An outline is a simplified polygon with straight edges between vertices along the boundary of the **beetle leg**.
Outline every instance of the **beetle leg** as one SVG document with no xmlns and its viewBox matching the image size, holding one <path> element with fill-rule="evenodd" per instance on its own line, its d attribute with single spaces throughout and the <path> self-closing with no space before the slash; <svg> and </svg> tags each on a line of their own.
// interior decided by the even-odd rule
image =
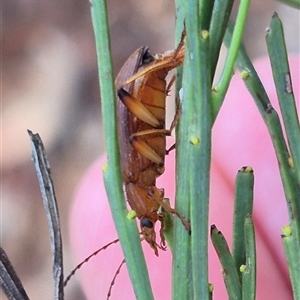
<svg viewBox="0 0 300 300">
<path fill-rule="evenodd" d="M 181 105 L 179 99 L 178 101 L 178 97 L 176 97 L 176 112 L 175 114 L 169 130 L 170 130 L 171 133 L 176 126 L 178 122 L 181 115 Z M 168 155 L 171 151 L 175 149 L 176 145 L 177 144 L 173 144 L 170 148 L 166 150 L 166 155 Z"/>
<path fill-rule="evenodd" d="M 171 131 L 164 129 L 149 129 L 151 130 L 146 130 L 133 134 L 130 138 L 130 142 L 133 148 L 143 156 L 153 162 L 159 164 L 163 164 L 163 158 L 156 153 L 147 143 L 142 140 L 137 139 L 137 137 L 148 135 L 156 135 L 160 134 L 167 135 L 171 135 Z"/>
<path fill-rule="evenodd" d="M 164 232 L 164 222 L 165 221 L 161 220 L 160 236 L 161 241 L 160 244 L 160 249 L 165 251 L 167 247 L 166 246 L 165 238 L 164 234 L 163 230 Z"/>
<path fill-rule="evenodd" d="M 169 130 L 165 129 L 153 129 L 141 131 L 134 134 L 130 137 L 130 141 L 135 150 L 139 152 L 142 155 L 151 161 L 152 161 L 159 164 L 163 162 L 161 158 L 148 144 L 143 141 L 137 140 L 137 137 L 142 136 L 149 135 L 154 134 L 152 135 L 163 134 L 167 136 L 170 136 L 172 131 L 177 124 L 181 114 L 181 110 L 180 106 L 177 106 L 177 110 Z M 175 143 L 174 145 L 167 150 L 166 149 L 166 154 L 167 154 L 174 149 L 175 149 Z M 137 113 L 135 110 L 134 114 L 139 118 L 140 118 L 140 116 L 135 114 Z M 139 101 L 138 103 L 140 104 L 151 114 Z M 124 90 L 123 91 L 126 92 L 130 97 L 134 98 Z"/>
<path fill-rule="evenodd" d="M 171 135 L 171 131 L 167 129 L 155 129 L 155 128 L 153 129 L 145 130 L 138 132 L 134 134 L 132 134 L 131 138 L 140 137 L 138 136 L 155 135 L 160 134 L 164 135 L 169 136 Z"/>
<path fill-rule="evenodd" d="M 171 124 L 169 131 L 172 132 L 173 130 L 176 126 L 179 120 L 181 113 L 181 106 L 179 102 L 180 101 L 176 101 L 177 105 L 176 104 L 177 109 L 176 107 L 176 112 L 174 116 L 174 118 Z M 173 144 L 170 148 L 166 150 L 166 155 L 168 155 L 171 151 L 175 149 L 176 144 Z"/>
<path fill-rule="evenodd" d="M 166 88 L 166 95 L 170 95 L 169 94 L 171 90 L 171 86 L 172 87 L 176 79 L 176 77 L 174 73 Z"/>
<path fill-rule="evenodd" d="M 189 221 L 181 214 L 175 210 L 176 209 L 171 208 L 171 206 L 159 199 L 155 198 L 156 201 L 160 204 L 162 208 L 170 213 L 177 215 L 178 217 L 181 221 L 184 227 L 185 227 L 189 234 L 190 234 L 191 230 L 191 226 Z"/>
<path fill-rule="evenodd" d="M 166 250 L 166 246 L 164 232 L 164 227 L 165 229 L 164 222 L 164 217 L 165 213 L 163 208 L 160 205 L 159 211 L 158 209 L 158 213 L 157 211 L 159 218 L 158 216 L 160 223 L 161 221 L 160 236 L 161 241 L 160 243 L 160 247 L 162 250 Z"/>
<path fill-rule="evenodd" d="M 176 146 L 175 142 L 170 148 L 166 150 L 166 155 L 169 155 L 170 152 L 174 150 L 175 150 Z"/>
<path fill-rule="evenodd" d="M 132 147 L 144 157 L 153 162 L 160 165 L 161 164 L 163 164 L 163 159 L 148 145 L 143 141 L 138 141 L 136 140 L 132 142 Z"/>
<path fill-rule="evenodd" d="M 136 116 L 138 118 L 148 124 L 156 128 L 160 126 L 160 122 L 153 115 L 143 104 L 130 94 L 122 88 L 118 90 L 118 95 L 120 99 L 130 112 Z"/>
<path fill-rule="evenodd" d="M 175 114 L 169 130 L 172 132 L 174 128 L 175 128 L 178 122 L 181 115 L 182 109 L 181 111 L 181 106 L 177 100 L 176 103 L 176 112 Z"/>
</svg>

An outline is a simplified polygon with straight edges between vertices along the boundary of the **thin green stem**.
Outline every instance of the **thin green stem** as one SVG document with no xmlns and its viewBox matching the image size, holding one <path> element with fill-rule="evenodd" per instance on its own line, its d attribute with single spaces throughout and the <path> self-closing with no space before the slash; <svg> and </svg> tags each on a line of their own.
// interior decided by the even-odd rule
<svg viewBox="0 0 300 300">
<path fill-rule="evenodd" d="M 208 218 L 209 173 L 210 165 L 210 145 L 211 127 L 210 96 L 211 92 L 209 54 L 209 42 L 207 34 L 198 34 L 201 22 L 199 18 L 199 11 L 204 8 L 209 9 L 209 5 L 200 7 L 197 0 L 181 1 L 182 8 L 184 6 L 186 31 L 186 52 L 183 73 L 183 92 L 181 104 L 181 116 L 177 132 L 176 148 L 177 162 L 176 170 L 177 180 L 176 209 L 186 216 L 190 216 L 192 231 L 190 238 L 179 223 L 175 222 L 176 245 L 173 258 L 173 299 L 209 299 L 207 250 Z M 211 13 L 203 14 L 207 16 Z"/>
<path fill-rule="evenodd" d="M 254 180 L 253 169 L 250 167 L 242 167 L 238 172 L 236 177 L 235 190 L 234 213 L 233 232 L 232 255 L 236 265 L 236 269 L 239 270 L 241 265 L 245 264 L 246 256 L 244 227 L 245 219 L 247 215 L 252 215 L 253 203 L 253 192 Z"/>
<path fill-rule="evenodd" d="M 245 242 L 245 256 L 246 268 L 242 275 L 242 300 L 255 300 L 256 292 L 256 254 L 255 237 L 255 233 L 253 223 L 250 215 L 245 218 L 244 230 Z"/>
<path fill-rule="evenodd" d="M 300 257 L 299 244 L 297 239 L 292 230 L 293 226 L 286 226 L 283 230 L 282 240 L 289 268 L 289 270 L 292 286 L 294 299 L 300 299 L 300 286 L 299 282 L 300 274 Z"/>
<path fill-rule="evenodd" d="M 212 82 L 214 77 L 221 47 L 229 19 L 234 1 L 232 0 L 215 0 L 213 9 L 211 22 L 209 30 L 210 36 L 210 42 L 211 64 L 211 70 Z"/>
<path fill-rule="evenodd" d="M 175 0 L 176 10 L 176 17 L 175 38 L 175 48 L 177 47 L 182 37 L 182 33 L 185 29 L 185 24 L 184 26 L 185 18 L 185 13 L 184 0 Z M 180 66 L 176 68 L 176 79 L 175 94 L 177 99 L 179 99 L 179 91 L 182 87 L 182 82 L 183 66 Z M 177 106 L 179 106 L 179 103 L 177 103 Z"/>
<path fill-rule="evenodd" d="M 172 289 L 172 296 L 174 300 L 189 299 L 192 293 L 191 276 L 191 270 L 190 266 L 191 260 L 191 241 L 190 237 L 177 218 L 174 220 L 175 228 L 175 240 L 176 246 L 173 252 Z M 176 210 L 186 216 L 190 216 L 190 203 L 189 180 L 189 175 L 190 163 L 189 154 L 186 150 L 186 143 L 185 138 L 188 134 L 187 130 L 188 130 L 187 126 L 183 126 L 189 122 L 189 116 L 186 114 L 182 114 L 177 127 L 176 146 Z M 187 70 L 188 66 L 185 62 L 185 66 L 183 72 L 183 81 L 187 80 Z M 186 106 L 183 102 L 180 110 L 184 111 Z"/>
<path fill-rule="evenodd" d="M 279 169 L 283 185 L 290 220 L 290 224 L 293 234 L 293 245 L 299 254 L 300 244 L 300 203 L 299 199 L 300 191 L 300 187 L 294 170 L 290 161 L 290 155 L 285 140 L 278 115 L 272 106 L 264 88 L 247 54 L 243 46 L 241 46 L 237 61 L 237 66 L 244 74 L 243 79 L 244 77 L 245 84 L 252 96 L 266 124 L 270 134 L 278 161 Z M 229 27 L 225 36 L 225 43 L 229 45 L 232 32 Z M 293 278 L 294 274 L 291 272 L 292 281 L 299 281 L 299 275 Z M 290 261 L 291 264 L 298 262 L 299 260 Z M 272 47 L 278 48 L 278 45 Z"/>
<path fill-rule="evenodd" d="M 199 16 L 206 15 L 202 10 L 205 6 L 197 8 L 196 2 L 194 5 L 189 4 L 186 8 L 186 12 L 189 17 L 186 21 L 186 30 L 187 30 L 185 66 L 184 67 L 188 66 L 186 79 L 190 79 L 187 81 L 183 81 L 183 103 L 186 103 L 186 112 L 189 117 L 187 132 L 185 139 L 185 145 L 190 156 L 189 181 L 189 186 L 191 206 L 190 214 L 191 222 L 191 252 L 193 284 L 193 293 L 194 299 L 209 299 L 208 284 L 208 214 L 211 144 L 211 93 L 209 43 L 209 39 L 207 33 L 200 28 L 201 22 Z M 195 12 L 199 11 L 199 15 Z"/>
<path fill-rule="evenodd" d="M 242 39 L 242 37 L 244 30 L 248 13 L 250 2 L 250 0 L 241 0 L 236 21 L 234 30 L 230 46 L 228 52 L 224 68 L 219 83 L 214 87 L 212 95 L 212 106 L 213 120 L 215 120 L 223 101 L 228 89 L 230 81 L 234 73 L 234 66 L 238 53 Z"/>
<path fill-rule="evenodd" d="M 211 239 L 222 266 L 222 272 L 227 291 L 229 300 L 241 299 L 242 292 L 241 288 L 241 284 L 237 270 L 232 256 L 229 250 L 228 245 L 222 233 L 217 229 L 215 225 L 211 225 Z"/>
<path fill-rule="evenodd" d="M 192 298 L 192 293 L 191 260 L 191 255 L 190 250 L 191 244 L 191 240 L 185 229 L 176 217 L 174 220 L 174 241 L 172 269 L 172 299 L 176 300 Z M 184 145 L 184 138 L 187 134 L 187 126 L 181 126 L 189 121 L 188 115 L 181 115 L 178 126 L 176 128 L 176 196 L 175 207 L 177 211 L 188 217 L 190 213 L 190 200 L 188 184 L 189 184 L 189 161 L 188 152 L 181 146 Z M 176 42 L 178 43 L 181 37 L 182 32 L 184 28 L 185 12 L 185 0 L 176 0 Z M 182 80 L 187 76 L 186 72 L 187 68 L 179 67 L 176 71 L 176 94 L 179 100 L 179 91 L 182 87 Z M 181 103 L 178 103 L 180 110 L 182 111 Z"/>
<path fill-rule="evenodd" d="M 300 184 L 300 147 L 299 143 L 300 139 L 300 131 L 299 120 L 296 107 L 292 83 L 288 61 L 283 29 L 281 21 L 276 13 L 273 15 L 266 39 L 271 65 L 278 98 L 286 132 L 290 151 L 293 161 L 293 169 L 295 170 L 298 181 Z"/>
<path fill-rule="evenodd" d="M 212 14 L 214 6 L 215 0 L 211 0 L 209 1 L 200 1 L 199 11 L 200 21 L 200 26 L 201 30 L 205 30 L 207 31 L 209 30 L 212 17 Z"/>
<path fill-rule="evenodd" d="M 299 199 L 300 191 L 300 187 L 294 172 L 290 164 L 290 155 L 287 147 L 278 115 L 272 106 L 262 83 L 247 54 L 243 45 L 241 46 L 237 60 L 237 66 L 239 70 L 247 74 L 247 76 L 244 75 L 244 83 L 252 96 L 259 111 L 265 122 L 270 134 L 277 158 L 281 177 L 283 185 L 290 219 L 295 226 L 294 230 L 295 234 L 300 242 L 300 203 Z M 226 34 L 224 39 L 226 46 L 230 45 L 232 34 L 232 28 L 228 27 Z"/>
<path fill-rule="evenodd" d="M 105 184 L 113 217 L 120 241 L 135 294 L 137 299 L 153 299 L 153 297 L 145 261 L 141 246 L 139 235 L 135 221 L 130 221 L 126 218 L 127 212 L 123 193 L 122 186 L 117 134 L 117 122 L 115 102 L 115 91 L 112 68 L 111 57 L 109 31 L 108 26 L 107 9 L 105 0 L 95 0 L 91 2 L 91 11 L 95 37 L 98 62 L 99 77 L 102 105 L 102 114 L 105 136 L 106 147 L 108 159 L 108 165 L 107 169 L 104 173 Z"/>
</svg>

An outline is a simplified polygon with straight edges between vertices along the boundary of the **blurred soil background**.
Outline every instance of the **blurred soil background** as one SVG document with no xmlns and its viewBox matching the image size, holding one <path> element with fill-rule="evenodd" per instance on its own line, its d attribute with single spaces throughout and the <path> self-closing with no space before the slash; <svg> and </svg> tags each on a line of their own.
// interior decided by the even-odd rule
<svg viewBox="0 0 300 300">
<path fill-rule="evenodd" d="M 2 2 L 1 81 L 2 88 L 1 102 L 1 245 L 9 256 L 31 299 L 53 299 L 52 261 L 47 224 L 36 176 L 31 158 L 30 144 L 27 129 L 40 134 L 44 142 L 50 163 L 59 206 L 64 246 L 65 274 L 77 263 L 71 260 L 68 237 L 68 215 L 76 187 L 87 168 L 99 155 L 105 151 L 102 130 L 96 60 L 89 1 L 69 0 L 12 0 Z M 134 0 L 121 1 L 109 0 L 108 5 L 115 75 L 129 55 L 137 48 L 147 44 L 153 54 L 174 48 L 174 36 L 175 10 L 173 1 L 165 0 L 138 1 Z M 264 40 L 266 28 L 274 11 L 278 12 L 284 24 L 288 50 L 292 53 L 299 52 L 299 11 L 270 0 L 262 1 L 252 1 L 244 42 L 251 57 L 255 58 L 263 55 L 267 52 Z M 75 280 L 66 291 L 66 299 L 85 299 Z M 6 297 L 0 294 L 1 300 Z"/>
</svg>

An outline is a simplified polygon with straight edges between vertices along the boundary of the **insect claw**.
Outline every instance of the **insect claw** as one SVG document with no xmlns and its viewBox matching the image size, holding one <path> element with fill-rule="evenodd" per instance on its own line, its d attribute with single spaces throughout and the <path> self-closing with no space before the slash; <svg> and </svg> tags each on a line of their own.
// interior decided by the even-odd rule
<svg viewBox="0 0 300 300">
<path fill-rule="evenodd" d="M 162 242 L 161 240 L 161 243 L 159 247 L 162 251 L 166 251 L 167 247 L 168 246 L 166 246 L 164 241 Z"/>
</svg>

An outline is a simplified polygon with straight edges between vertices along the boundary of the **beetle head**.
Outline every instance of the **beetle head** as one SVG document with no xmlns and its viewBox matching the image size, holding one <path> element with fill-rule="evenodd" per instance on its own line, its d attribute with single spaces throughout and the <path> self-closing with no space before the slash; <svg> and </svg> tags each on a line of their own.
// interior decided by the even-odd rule
<svg viewBox="0 0 300 300">
<path fill-rule="evenodd" d="M 150 246 L 154 251 L 156 256 L 158 256 L 158 246 L 156 242 L 156 235 L 154 227 L 154 223 L 149 218 L 145 217 L 143 217 L 142 219 L 141 217 L 140 224 L 141 230 L 144 238 Z"/>
</svg>

